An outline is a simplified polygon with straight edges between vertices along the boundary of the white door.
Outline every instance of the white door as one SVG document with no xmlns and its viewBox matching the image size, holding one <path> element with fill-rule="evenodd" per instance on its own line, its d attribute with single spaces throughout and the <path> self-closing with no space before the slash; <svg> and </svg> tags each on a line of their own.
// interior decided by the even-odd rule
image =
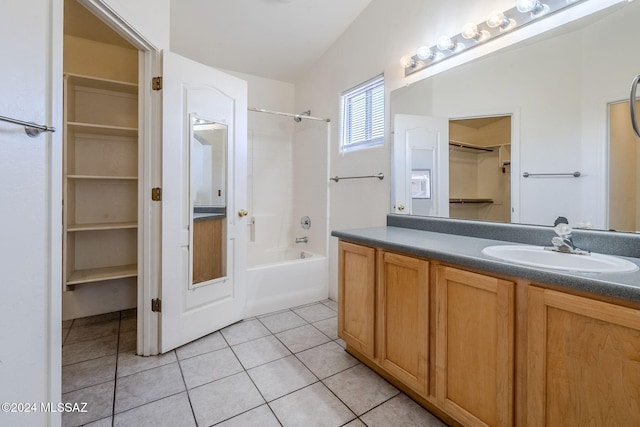
<svg viewBox="0 0 640 427">
<path fill-rule="evenodd" d="M 242 319 L 245 305 L 246 244 L 246 218 L 237 214 L 246 208 L 247 112 L 247 82 L 169 52 L 163 56 L 163 95 L 162 224 L 162 275 L 161 279 L 160 350 L 163 353 Z M 227 143 L 226 184 L 226 216 L 224 223 L 226 238 L 222 245 L 223 277 L 193 285 L 191 277 L 193 198 L 191 187 L 191 124 L 194 117 L 226 126 Z"/>
<path fill-rule="evenodd" d="M 394 212 L 400 214 L 426 215 L 447 217 L 449 213 L 449 187 L 448 132 L 448 119 L 435 117 L 396 114 L 394 120 Z"/>
</svg>

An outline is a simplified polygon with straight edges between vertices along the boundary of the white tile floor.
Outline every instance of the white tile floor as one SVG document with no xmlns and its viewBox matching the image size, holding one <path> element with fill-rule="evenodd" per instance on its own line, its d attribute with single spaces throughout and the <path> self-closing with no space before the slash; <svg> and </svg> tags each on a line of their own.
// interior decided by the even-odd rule
<svg viewBox="0 0 640 427">
<path fill-rule="evenodd" d="M 63 426 L 154 426 L 235 426 L 239 427 L 300 426 L 306 427 L 369 426 L 445 426 L 441 422 L 394 387 L 344 351 L 344 342 L 337 337 L 337 308 L 335 301 L 325 301 L 245 320 L 160 356 L 140 357 L 135 355 L 136 316 L 134 310 L 63 322 L 63 402 L 87 402 L 87 413 L 63 413 Z"/>
</svg>

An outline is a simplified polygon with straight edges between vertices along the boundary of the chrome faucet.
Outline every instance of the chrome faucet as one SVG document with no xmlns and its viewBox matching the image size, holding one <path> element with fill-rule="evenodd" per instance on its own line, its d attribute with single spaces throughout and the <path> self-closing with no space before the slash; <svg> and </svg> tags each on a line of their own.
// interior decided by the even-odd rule
<svg viewBox="0 0 640 427">
<path fill-rule="evenodd" d="M 297 244 L 302 243 L 307 243 L 308 241 L 308 237 L 306 236 L 302 237 L 299 237 L 295 239 L 295 243 Z"/>
<path fill-rule="evenodd" d="M 589 255 L 591 252 L 577 248 L 574 243 L 572 237 L 572 228 L 569 226 L 568 221 L 565 217 L 558 217 L 554 224 L 554 230 L 557 235 L 552 238 L 553 247 L 550 247 L 549 250 L 565 253 L 583 255 Z"/>
</svg>

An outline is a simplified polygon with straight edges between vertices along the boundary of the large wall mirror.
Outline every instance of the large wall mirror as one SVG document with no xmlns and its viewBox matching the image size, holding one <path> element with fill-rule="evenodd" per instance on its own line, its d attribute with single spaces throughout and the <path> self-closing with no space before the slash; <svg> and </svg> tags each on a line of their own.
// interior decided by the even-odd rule
<svg viewBox="0 0 640 427">
<path fill-rule="evenodd" d="M 574 226 L 634 232 L 640 230 L 640 204 L 639 139 L 632 134 L 628 111 L 628 98 L 631 81 L 640 71 L 640 56 L 637 52 L 636 41 L 640 36 L 640 1 L 619 4 L 546 33 L 393 91 L 390 102 L 392 122 L 399 117 L 432 117 L 448 119 L 447 140 L 438 144 L 435 165 L 415 167 L 420 171 L 428 169 L 429 179 L 404 175 L 393 179 L 411 180 L 407 185 L 425 187 L 427 182 L 447 184 L 439 193 L 435 186 L 431 197 L 437 201 L 445 192 L 446 196 L 436 212 L 418 210 L 400 212 L 393 194 L 391 212 L 544 225 L 552 225 L 557 216 L 566 216 Z M 403 164 L 402 160 L 394 159 L 394 165 Z M 415 199 L 416 203 L 425 203 L 424 199 Z"/>
<path fill-rule="evenodd" d="M 200 285 L 213 283 L 222 279 L 226 276 L 226 240 L 227 168 L 227 148 L 228 144 L 227 125 L 216 122 L 192 115 L 190 127 L 190 167 L 191 181 L 190 185 L 192 222 L 191 231 L 191 285 Z"/>
</svg>

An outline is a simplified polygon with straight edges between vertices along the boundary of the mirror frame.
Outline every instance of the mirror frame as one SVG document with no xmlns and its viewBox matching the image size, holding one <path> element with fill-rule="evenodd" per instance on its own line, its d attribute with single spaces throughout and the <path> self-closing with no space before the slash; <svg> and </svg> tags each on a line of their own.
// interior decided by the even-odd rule
<svg viewBox="0 0 640 427">
<path fill-rule="evenodd" d="M 619 10 L 613 7 L 618 5 L 621 10 L 624 0 L 605 0 L 601 1 L 586 1 L 565 11 L 559 12 L 527 27 L 519 29 L 513 33 L 513 37 L 508 40 L 499 39 L 491 41 L 485 45 L 461 54 L 448 60 L 411 75 L 397 83 L 395 87 L 389 87 L 389 101 L 390 121 L 393 126 L 394 114 L 413 114 L 405 111 L 398 113 L 392 112 L 392 94 L 396 91 L 410 86 L 414 83 L 420 82 L 457 67 L 470 63 L 491 53 L 498 53 L 508 47 L 514 47 L 535 37 L 605 10 L 610 9 L 610 14 Z M 500 110 L 500 114 L 509 113 L 512 117 L 512 148 L 516 150 L 512 154 L 513 170 L 517 172 L 520 146 L 519 136 L 520 120 L 520 110 L 516 108 L 509 112 Z M 519 200 L 520 196 L 519 187 L 520 187 L 519 176 L 512 175 L 512 200 Z M 523 224 L 521 220 L 520 206 L 516 205 L 512 214 L 511 223 Z M 451 114 L 450 120 L 477 117 L 478 113 L 472 114 Z M 398 213 L 393 208 L 396 201 L 394 191 L 395 187 L 392 183 L 391 190 L 390 213 Z M 392 171 L 395 161 L 392 157 L 391 161 Z M 491 115 L 491 110 L 486 113 L 481 115 Z M 491 222 L 493 221 L 471 220 L 482 222 Z"/>
<path fill-rule="evenodd" d="M 226 238 L 228 214 L 227 216 L 228 199 L 227 195 L 229 176 L 229 139 L 228 124 L 202 117 L 196 113 L 189 113 L 189 131 L 188 135 L 189 147 L 188 151 L 189 155 L 188 163 L 189 169 L 189 186 L 188 190 L 189 198 L 189 257 L 188 263 L 189 265 L 188 286 L 189 290 L 194 290 L 198 288 L 228 281 L 227 248 L 228 239 Z M 195 143 L 200 142 L 194 137 L 196 121 L 201 121 L 208 124 L 214 124 L 226 127 L 225 128 L 224 158 L 222 162 L 225 168 L 224 179 L 224 198 L 225 202 L 222 229 L 222 252 L 221 250 L 223 274 L 222 276 L 201 282 L 193 283 L 194 261 L 194 214 L 195 206 L 193 194 L 194 186 L 194 179 L 192 171 L 193 155 L 193 148 Z M 215 208 L 222 208 L 221 206 L 211 206 Z"/>
</svg>

